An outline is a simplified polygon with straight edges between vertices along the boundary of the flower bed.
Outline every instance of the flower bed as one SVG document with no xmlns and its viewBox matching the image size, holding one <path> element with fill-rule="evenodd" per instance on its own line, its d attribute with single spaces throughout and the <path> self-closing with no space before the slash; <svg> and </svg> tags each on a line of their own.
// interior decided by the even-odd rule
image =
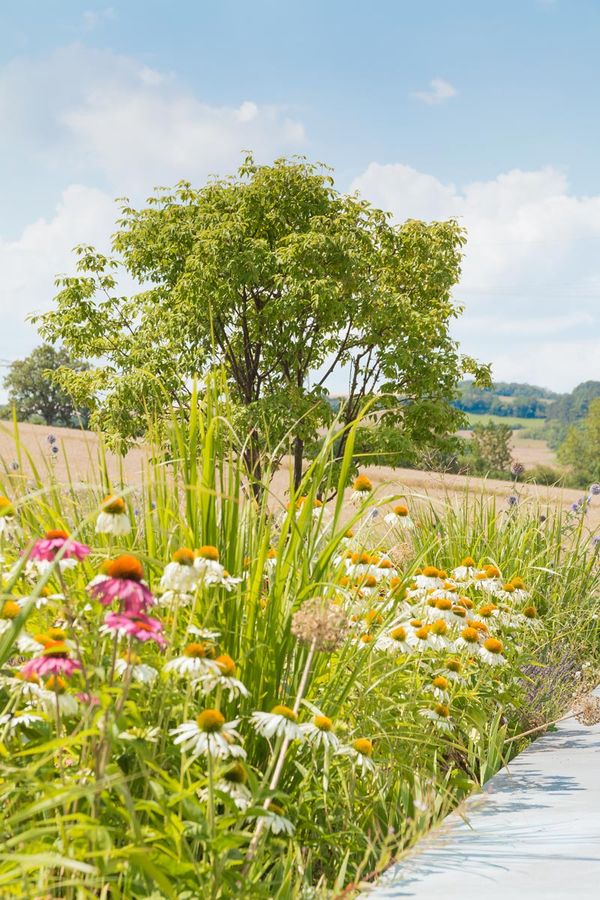
<svg viewBox="0 0 600 900">
<path fill-rule="evenodd" d="M 0 738 L 2 785 L 0 884 L 11 896 L 114 897 L 335 897 L 374 876 L 476 786 L 486 780 L 521 743 L 519 735 L 546 722 L 598 668 L 597 551 L 586 539 L 582 523 L 525 505 L 500 511 L 469 497 L 463 509 L 435 509 L 406 497 L 375 497 L 367 476 L 358 478 L 351 493 L 357 511 L 348 522 L 340 493 L 328 506 L 316 498 L 324 483 L 331 488 L 333 439 L 328 440 L 287 507 L 275 510 L 267 493 L 257 500 L 248 496 L 234 449 L 207 438 L 214 421 L 204 422 L 202 435 L 174 435 L 180 456 L 156 456 L 137 495 L 122 487 L 103 499 L 95 486 L 81 492 L 41 476 L 29 487 L 7 475 L 0 512 L 4 581 L 0 620 Z M 349 457 L 342 464 L 338 487 L 347 479 Z M 545 673 L 552 674 L 550 695 L 543 695 Z M 556 678 L 566 654 L 573 663 Z"/>
</svg>

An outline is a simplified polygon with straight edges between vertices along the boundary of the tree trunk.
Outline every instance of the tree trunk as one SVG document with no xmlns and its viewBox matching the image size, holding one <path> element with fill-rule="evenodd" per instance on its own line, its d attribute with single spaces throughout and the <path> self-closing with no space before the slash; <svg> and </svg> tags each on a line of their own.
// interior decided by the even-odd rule
<svg viewBox="0 0 600 900">
<path fill-rule="evenodd" d="M 296 436 L 294 440 L 294 489 L 297 491 L 300 485 L 302 478 L 302 469 L 303 461 L 304 441 L 300 437 Z"/>
<path fill-rule="evenodd" d="M 253 496 L 257 501 L 261 498 L 263 490 L 261 453 L 259 443 L 259 436 L 255 430 L 249 437 L 244 453 L 244 459 L 247 470 Z"/>
</svg>

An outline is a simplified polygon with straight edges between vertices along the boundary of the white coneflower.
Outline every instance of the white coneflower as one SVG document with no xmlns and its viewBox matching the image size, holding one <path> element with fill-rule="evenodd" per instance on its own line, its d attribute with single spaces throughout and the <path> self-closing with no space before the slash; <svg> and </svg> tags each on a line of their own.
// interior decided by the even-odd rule
<svg viewBox="0 0 600 900">
<path fill-rule="evenodd" d="M 446 659 L 444 665 L 445 665 L 444 676 L 448 681 L 457 682 L 461 681 L 464 668 L 463 663 L 458 659 L 451 657 Z"/>
<path fill-rule="evenodd" d="M 441 675 L 435 676 L 432 681 L 432 690 L 435 698 L 442 703 L 448 703 L 449 699 L 449 694 L 448 692 L 450 684 L 449 679 Z"/>
<path fill-rule="evenodd" d="M 436 567 L 432 566 L 426 566 L 414 576 L 414 583 L 416 588 L 435 589 L 441 588 L 443 586 L 445 579 L 444 573 Z"/>
<path fill-rule="evenodd" d="M 161 729 L 158 727 L 147 727 L 131 726 L 125 731 L 123 731 L 118 734 L 118 739 L 125 741 L 135 741 L 140 740 L 149 743 L 157 743 L 161 735 Z"/>
<path fill-rule="evenodd" d="M 339 748 L 336 755 L 345 756 L 351 760 L 353 767 L 361 769 L 363 775 L 370 773 L 374 773 L 376 769 L 375 763 L 372 759 L 373 749 L 373 745 L 372 741 L 366 738 L 358 738 L 348 745 L 344 745 Z"/>
<path fill-rule="evenodd" d="M 174 553 L 171 562 L 166 565 L 160 582 L 161 589 L 179 594 L 189 594 L 194 592 L 200 577 L 200 572 L 195 566 L 195 556 L 193 551 L 187 548 L 181 548 Z"/>
<path fill-rule="evenodd" d="M 209 644 L 202 642 L 195 642 L 187 645 L 184 650 L 182 656 L 176 657 L 167 662 L 162 670 L 168 673 L 173 672 L 182 677 L 197 679 L 204 675 L 220 673 L 213 657 L 214 650 Z"/>
<path fill-rule="evenodd" d="M 376 648 L 393 653 L 403 653 L 405 654 L 413 652 L 413 645 L 409 642 L 408 637 L 410 628 L 407 626 L 399 625 L 394 627 L 388 632 L 379 636 L 376 643 Z"/>
<path fill-rule="evenodd" d="M 131 678 L 135 681 L 144 684 L 149 684 L 153 683 L 158 675 L 158 670 L 149 665 L 142 663 L 140 657 L 131 650 L 115 661 L 115 673 L 122 678 L 129 667 Z"/>
<path fill-rule="evenodd" d="M 218 640 L 221 635 L 221 631 L 210 630 L 193 625 L 188 625 L 187 632 L 203 640 L 213 642 Z"/>
<path fill-rule="evenodd" d="M 333 732 L 333 722 L 329 717 L 319 714 L 314 716 L 311 722 L 300 725 L 300 729 L 306 740 L 309 745 L 316 748 L 326 748 L 334 750 L 338 749 L 340 745 L 339 740 Z"/>
<path fill-rule="evenodd" d="M 291 821 L 284 816 L 282 808 L 271 802 L 268 809 L 259 816 L 255 820 L 273 834 L 282 834 L 293 835 L 295 828 Z"/>
<path fill-rule="evenodd" d="M 13 731 L 19 728 L 26 728 L 41 722 L 45 721 L 44 717 L 28 709 L 7 713 L 0 716 L 0 728 L 4 727 L 9 731 Z"/>
<path fill-rule="evenodd" d="M 0 635 L 9 630 L 12 626 L 14 621 L 21 612 L 21 607 L 17 601 L 13 600 L 5 600 L 3 604 L 0 599 L 1 608 L 0 609 Z"/>
<path fill-rule="evenodd" d="M 27 677 L 22 676 L 20 672 L 13 676 L 0 676 L 0 684 L 7 688 L 7 689 L 13 697 L 22 698 L 31 701 L 31 698 L 37 698 L 42 690 L 40 679 L 34 675 Z"/>
<path fill-rule="evenodd" d="M 46 681 L 43 689 L 38 692 L 37 697 L 38 702 L 49 716 L 54 715 L 57 704 L 61 716 L 68 718 L 76 715 L 79 711 L 79 705 L 77 699 L 72 694 L 68 693 L 68 686 L 66 681 L 60 675 L 51 675 Z"/>
<path fill-rule="evenodd" d="M 461 632 L 454 645 L 457 650 L 465 651 L 473 655 L 478 655 L 479 651 L 479 644 L 481 635 L 479 631 L 471 626 L 466 626 Z"/>
<path fill-rule="evenodd" d="M 63 593 L 52 593 L 47 590 L 42 590 L 42 591 L 35 601 L 35 608 L 39 610 L 50 603 L 65 601 L 65 597 Z M 32 598 L 30 594 L 20 598 L 16 601 L 20 607 L 26 606 Z M 73 562 L 73 560 L 66 560 L 66 562 Z M 48 563 L 49 568 L 53 563 Z"/>
<path fill-rule="evenodd" d="M 174 738 L 174 744 L 179 745 L 183 752 L 190 752 L 193 757 L 204 755 L 222 759 L 229 758 L 245 758 L 246 754 L 244 749 L 235 741 L 240 741 L 241 737 L 236 730 L 239 719 L 226 722 L 221 712 L 215 709 L 204 709 L 194 720 L 185 722 L 169 732 Z"/>
<path fill-rule="evenodd" d="M 218 668 L 218 672 L 203 675 L 200 680 L 202 693 L 208 694 L 218 686 L 228 695 L 228 699 L 231 700 L 238 696 L 249 697 L 249 691 L 241 681 L 235 677 L 237 667 L 235 661 L 226 653 L 215 658 L 214 663 Z"/>
<path fill-rule="evenodd" d="M 450 731 L 454 725 L 450 715 L 450 711 L 449 707 L 442 703 L 438 703 L 433 709 L 426 709 L 420 710 L 420 715 L 432 721 L 436 728 L 442 731 Z"/>
<path fill-rule="evenodd" d="M 471 557 L 465 557 L 459 566 L 455 567 L 451 572 L 452 579 L 463 584 L 471 582 L 479 570 L 478 569 L 475 560 Z"/>
<path fill-rule="evenodd" d="M 236 762 L 231 765 L 215 783 L 214 787 L 216 791 L 227 795 L 233 802 L 237 809 L 244 812 L 252 805 L 253 799 L 252 794 L 246 785 L 247 779 L 247 774 L 243 764 Z M 198 797 L 201 801 L 206 802 L 209 796 L 208 788 L 198 791 Z"/>
<path fill-rule="evenodd" d="M 232 591 L 244 580 L 243 577 L 237 577 L 230 575 L 226 569 L 222 568 L 221 572 L 207 572 L 204 576 L 204 583 L 208 586 L 216 586 L 224 588 L 228 592 Z"/>
<path fill-rule="evenodd" d="M 106 534 L 116 536 L 122 536 L 128 534 L 131 530 L 131 521 L 127 511 L 126 503 L 121 497 L 114 495 L 110 495 L 101 503 L 101 510 L 96 521 L 95 531 L 99 534 Z"/>
<path fill-rule="evenodd" d="M 479 654 L 482 660 L 489 665 L 496 666 L 504 664 L 507 661 L 503 655 L 503 643 L 498 639 L 490 637 L 485 640 L 479 649 Z"/>
<path fill-rule="evenodd" d="M 410 516 L 408 507 L 402 504 L 399 504 L 393 507 L 392 512 L 385 516 L 384 520 L 387 524 L 409 530 L 416 528 L 414 522 Z"/>
<path fill-rule="evenodd" d="M 303 734 L 297 722 L 298 716 L 293 709 L 284 705 L 276 705 L 270 712 L 258 711 L 252 713 L 251 719 L 256 731 L 267 739 L 276 738 L 284 738 L 290 741 L 303 739 Z"/>
<path fill-rule="evenodd" d="M 219 561 L 219 552 L 217 548 L 211 545 L 204 545 L 195 551 L 194 566 L 199 574 L 199 578 L 202 582 L 208 573 L 219 575 L 225 570 Z"/>
<path fill-rule="evenodd" d="M 360 506 L 363 504 L 372 492 L 373 488 L 371 480 L 365 475 L 360 475 L 353 481 L 353 488 L 350 499 L 355 505 Z"/>
<path fill-rule="evenodd" d="M 14 506 L 10 500 L 4 496 L 0 496 L 0 536 L 6 537 L 10 537 L 15 529 L 16 518 Z"/>
</svg>

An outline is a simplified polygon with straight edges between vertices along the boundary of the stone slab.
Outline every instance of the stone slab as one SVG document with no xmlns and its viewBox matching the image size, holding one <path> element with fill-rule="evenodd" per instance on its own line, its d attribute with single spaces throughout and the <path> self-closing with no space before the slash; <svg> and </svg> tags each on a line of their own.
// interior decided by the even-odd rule
<svg viewBox="0 0 600 900">
<path fill-rule="evenodd" d="M 379 900 L 399 898 L 419 898 L 423 900 L 520 900 L 566 900 L 600 900 L 600 725 L 585 726 L 572 717 L 559 723 L 554 731 L 544 734 L 488 782 L 482 792 L 472 796 L 417 845 L 410 855 L 386 871 L 377 885 L 362 896 Z M 593 693 L 600 697 L 600 687 Z"/>
</svg>

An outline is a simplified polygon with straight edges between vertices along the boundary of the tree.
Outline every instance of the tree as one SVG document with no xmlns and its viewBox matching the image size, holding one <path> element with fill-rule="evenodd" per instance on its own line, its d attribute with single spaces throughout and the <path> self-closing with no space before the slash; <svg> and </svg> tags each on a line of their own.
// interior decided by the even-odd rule
<svg viewBox="0 0 600 900">
<path fill-rule="evenodd" d="M 331 416 L 327 387 L 332 373 L 343 366 L 348 375 L 348 393 L 341 410 L 345 423 L 354 420 L 367 398 L 376 397 L 379 417 L 397 425 L 414 444 L 426 444 L 463 421 L 451 404 L 458 380 L 466 371 L 485 381 L 489 370 L 459 353 L 448 326 L 462 309 L 450 299 L 459 275 L 464 233 L 456 222 L 390 224 L 389 216 L 358 197 L 337 193 L 329 172 L 300 158 L 258 167 L 249 155 L 235 177 L 212 181 L 197 190 L 184 181 L 172 190 L 160 189 L 141 210 L 124 203 L 111 259 L 86 246 L 79 248 L 78 276 L 60 278 L 55 310 L 35 318 L 45 339 L 62 340 L 72 353 L 100 361 L 92 372 L 61 371 L 57 378 L 82 401 L 94 403 L 93 423 L 124 441 L 138 435 L 143 414 L 164 415 L 165 404 L 188 405 L 191 379 L 221 365 L 225 368 L 241 430 L 248 434 L 245 461 L 259 480 L 263 449 L 292 434 L 297 484 L 306 447 Z M 127 298 L 117 294 L 117 279 L 121 271 L 141 287 Z"/>
<path fill-rule="evenodd" d="M 66 390 L 53 380 L 52 374 L 59 369 L 67 369 L 77 375 L 86 371 L 88 364 L 73 359 L 65 348 L 56 349 L 46 343 L 34 349 L 25 359 L 13 361 L 3 383 L 8 393 L 8 406 L 16 409 L 17 417 L 22 421 L 40 420 L 47 425 L 74 427 L 87 426 L 89 418 L 88 410 L 77 407 Z"/>
<path fill-rule="evenodd" d="M 510 470 L 512 460 L 510 448 L 510 442 L 512 435 L 512 430 L 509 425 L 497 424 L 491 421 L 486 424 L 477 424 L 473 429 L 473 435 L 471 443 L 471 448 L 474 458 L 473 467 L 476 472 L 482 474 L 504 473 Z"/>
<path fill-rule="evenodd" d="M 560 461 L 571 468 L 577 482 L 582 487 L 594 482 L 600 482 L 600 398 L 590 400 L 587 415 L 582 422 L 570 427 L 564 440 L 558 449 L 558 456 Z"/>
</svg>

